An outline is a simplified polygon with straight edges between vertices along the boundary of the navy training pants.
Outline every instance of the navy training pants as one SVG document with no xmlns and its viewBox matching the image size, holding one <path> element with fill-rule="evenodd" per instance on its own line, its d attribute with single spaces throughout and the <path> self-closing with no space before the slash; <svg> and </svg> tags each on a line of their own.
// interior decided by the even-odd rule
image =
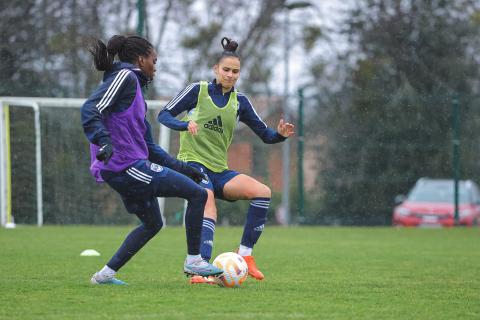
<svg viewBox="0 0 480 320">
<path fill-rule="evenodd" d="M 102 178 L 115 190 L 119 193 L 128 212 L 136 215 L 141 220 L 142 224 L 130 232 L 118 250 L 107 264 L 113 270 L 117 271 L 124 265 L 162 228 L 163 223 L 156 197 L 179 197 L 187 200 L 188 204 L 185 219 L 188 254 L 194 255 L 199 254 L 201 233 L 204 209 L 207 198 L 206 190 L 189 178 L 173 170 L 145 160 L 140 160 L 122 172 L 117 173 L 109 171 L 101 171 Z"/>
</svg>

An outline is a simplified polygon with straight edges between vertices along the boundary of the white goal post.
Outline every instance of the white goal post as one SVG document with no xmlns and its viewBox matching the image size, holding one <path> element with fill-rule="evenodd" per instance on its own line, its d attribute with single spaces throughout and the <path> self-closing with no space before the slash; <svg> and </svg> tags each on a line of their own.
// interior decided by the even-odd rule
<svg viewBox="0 0 480 320">
<path fill-rule="evenodd" d="M 79 109 L 86 99 L 62 98 L 19 97 L 0 97 L 0 222 L 3 227 L 15 227 L 12 212 L 12 194 L 11 171 L 12 159 L 10 149 L 10 121 L 9 110 L 10 106 L 31 108 L 34 113 L 35 151 L 35 171 L 36 207 L 37 207 L 36 220 L 38 226 L 43 226 L 43 193 L 42 160 L 41 132 L 40 111 L 42 107 L 57 108 L 75 108 Z M 170 130 L 164 126 L 160 126 L 158 141 L 160 146 L 169 153 Z M 150 110 L 159 110 L 168 102 L 164 100 L 148 100 L 147 104 Z M 159 203 L 162 214 L 164 213 L 165 199 L 159 197 Z"/>
</svg>

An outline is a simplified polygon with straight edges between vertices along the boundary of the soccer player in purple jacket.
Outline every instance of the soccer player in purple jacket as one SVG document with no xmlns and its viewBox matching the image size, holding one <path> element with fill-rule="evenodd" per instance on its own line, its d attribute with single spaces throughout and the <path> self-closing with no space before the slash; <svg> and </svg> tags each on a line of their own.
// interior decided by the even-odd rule
<svg viewBox="0 0 480 320">
<path fill-rule="evenodd" d="M 229 169 L 227 163 L 227 152 L 231 142 L 237 121 L 242 121 L 248 126 L 267 144 L 279 143 L 294 134 L 294 125 L 280 120 L 276 130 L 269 128 L 258 115 L 247 97 L 233 88 L 240 75 L 240 58 L 236 51 L 238 44 L 224 37 L 221 42 L 223 50 L 214 67 L 216 78 L 211 82 L 203 81 L 189 85 L 167 104 L 158 117 L 158 121 L 169 128 L 180 131 L 180 147 L 178 158 L 196 167 L 206 174 L 207 178 L 200 182 L 207 189 L 208 197 L 205 209 L 202 233 L 201 256 L 207 260 L 211 258 L 217 213 L 215 198 L 231 201 L 242 200 L 250 200 L 246 221 L 238 252 L 247 262 L 249 275 L 258 280 L 264 279 L 263 273 L 257 268 L 252 251 L 264 228 L 271 197 L 271 191 L 269 187 L 249 176 Z M 195 276 L 191 278 L 191 283 L 215 283 L 212 278 Z M 174 118 L 186 110 L 186 116 L 180 120 Z"/>
<path fill-rule="evenodd" d="M 116 35 L 111 38 L 106 45 L 101 40 L 96 40 L 90 49 L 97 70 L 104 71 L 103 81 L 82 106 L 81 115 L 84 131 L 90 143 L 91 163 L 90 170 L 97 182 L 105 182 L 119 193 L 128 212 L 137 216 L 142 223 L 130 232 L 118 250 L 106 265 L 91 278 L 91 284 L 115 284 L 122 285 L 127 283 L 115 278 L 116 272 L 130 260 L 153 236 L 159 232 L 163 225 L 157 197 L 180 197 L 188 200 L 188 205 L 185 220 L 188 253 L 184 265 L 184 272 L 190 275 L 213 276 L 221 274 L 222 270 L 205 261 L 200 254 L 200 243 L 203 213 L 207 197 L 206 190 L 196 183 L 205 177 L 200 171 L 172 157 L 153 142 L 150 126 L 146 118 L 147 106 L 141 90 L 154 78 L 157 55 L 152 45 L 146 39 L 136 36 L 127 37 Z M 113 62 L 116 55 L 120 61 Z"/>
</svg>

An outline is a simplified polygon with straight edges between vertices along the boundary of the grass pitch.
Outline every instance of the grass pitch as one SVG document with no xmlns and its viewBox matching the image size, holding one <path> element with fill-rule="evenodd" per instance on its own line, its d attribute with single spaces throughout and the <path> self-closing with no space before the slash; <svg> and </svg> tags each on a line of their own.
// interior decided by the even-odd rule
<svg viewBox="0 0 480 320">
<path fill-rule="evenodd" d="M 255 250 L 258 264 L 267 277 L 264 281 L 247 280 L 241 288 L 229 289 L 206 285 L 189 285 L 182 271 L 186 247 L 184 229 L 169 227 L 163 230 L 120 271 L 117 277 L 128 282 L 127 287 L 95 286 L 89 284 L 90 275 L 104 265 L 132 227 L 22 227 L 12 230 L 0 229 L 0 319 L 262 319 L 480 319 L 480 228 L 426 229 L 360 228 L 321 228 L 317 227 L 267 228 Z M 241 228 L 224 228 L 217 228 L 214 255 L 235 249 L 241 236 Z M 101 257 L 81 257 L 80 252 L 92 248 L 102 253 Z"/>
</svg>

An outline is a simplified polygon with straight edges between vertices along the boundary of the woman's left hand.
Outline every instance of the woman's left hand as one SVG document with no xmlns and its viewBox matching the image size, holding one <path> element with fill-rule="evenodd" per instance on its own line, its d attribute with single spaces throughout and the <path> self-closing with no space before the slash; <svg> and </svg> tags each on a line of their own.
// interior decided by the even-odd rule
<svg viewBox="0 0 480 320">
<path fill-rule="evenodd" d="M 282 119 L 280 119 L 277 129 L 278 133 L 284 137 L 287 138 L 293 135 L 295 126 L 293 124 L 284 122 L 284 120 Z"/>
<path fill-rule="evenodd" d="M 198 126 L 196 122 L 192 120 L 191 119 L 188 123 L 187 129 L 190 134 L 194 136 L 198 134 Z"/>
</svg>

